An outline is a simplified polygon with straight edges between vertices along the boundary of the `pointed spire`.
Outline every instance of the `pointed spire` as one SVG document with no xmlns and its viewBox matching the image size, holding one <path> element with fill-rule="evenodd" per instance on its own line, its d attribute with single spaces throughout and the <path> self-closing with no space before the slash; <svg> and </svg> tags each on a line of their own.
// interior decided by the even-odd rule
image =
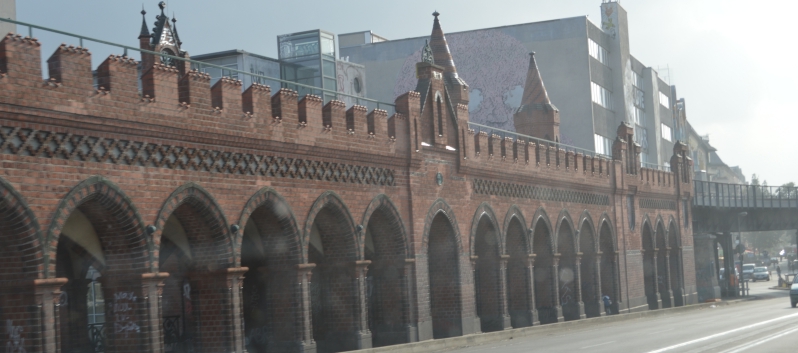
<svg viewBox="0 0 798 353">
<path fill-rule="evenodd" d="M 455 65 L 439 21 L 438 16 L 441 14 L 436 11 L 432 14 L 435 18 L 429 44 L 431 48 L 435 65 L 436 64 L 444 68 L 444 76 L 448 85 L 456 84 L 467 85 L 459 79 Z"/>
<path fill-rule="evenodd" d="M 552 104 L 549 98 L 538 69 L 535 58 L 535 54 L 533 51 L 530 55 L 530 62 L 523 95 L 521 103 L 521 110 L 526 106 L 532 107 L 533 105 Z"/>
<path fill-rule="evenodd" d="M 176 25 L 176 23 L 177 21 L 173 11 L 172 21 L 173 25 L 172 24 L 172 29 L 174 36 L 176 44 L 177 44 L 178 48 L 182 45 L 182 41 L 180 41 Z"/>
<path fill-rule="evenodd" d="M 142 12 L 141 10 L 142 18 L 142 24 L 139 39 L 143 38 L 147 38 L 150 37 L 150 33 L 147 26 L 146 21 L 146 12 L 142 4 Z"/>
</svg>

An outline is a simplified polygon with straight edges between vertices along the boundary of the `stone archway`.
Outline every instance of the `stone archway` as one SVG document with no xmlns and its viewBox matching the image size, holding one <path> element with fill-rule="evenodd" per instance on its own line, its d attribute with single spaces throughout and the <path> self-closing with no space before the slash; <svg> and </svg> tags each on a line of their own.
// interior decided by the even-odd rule
<svg viewBox="0 0 798 353">
<path fill-rule="evenodd" d="M 477 310 L 477 315 L 480 319 L 482 332 L 499 331 L 510 327 L 509 317 L 505 317 L 505 301 L 504 284 L 502 264 L 505 260 L 502 255 L 501 243 L 498 226 L 492 211 L 484 204 L 479 208 L 475 217 L 472 235 L 472 264 L 474 271 L 474 279 Z"/>
<path fill-rule="evenodd" d="M 648 220 L 645 220 L 642 229 L 642 256 L 645 293 L 647 301 L 650 310 L 655 310 L 661 308 L 661 303 L 660 296 L 657 284 L 657 250 L 655 247 L 654 233 Z"/>
<path fill-rule="evenodd" d="M 673 293 L 674 302 L 674 306 L 684 306 L 686 303 L 686 295 L 683 284 L 682 253 L 680 235 L 676 221 L 671 218 L 668 229 L 669 252 L 671 289 Z"/>
<path fill-rule="evenodd" d="M 434 339 L 453 337 L 473 332 L 474 328 L 464 321 L 463 309 L 464 305 L 463 301 L 460 252 L 462 248 L 456 220 L 451 209 L 443 200 L 439 199 L 431 206 L 425 221 L 425 228 L 421 255 L 426 257 L 429 286 L 429 310 L 432 323 L 432 335 Z"/>
<path fill-rule="evenodd" d="M 532 256 L 524 220 L 520 211 L 516 209 L 511 209 L 505 222 L 505 249 L 509 258 L 507 262 L 507 305 L 512 327 L 517 328 L 531 326 L 539 323 L 535 306 L 533 270 L 534 256 Z"/>
<path fill-rule="evenodd" d="M 387 196 L 381 195 L 373 200 L 365 212 L 363 224 L 365 229 L 364 242 L 364 259 L 370 262 L 367 279 L 368 326 L 372 334 L 372 342 L 374 347 L 408 343 L 408 325 L 410 325 L 410 308 L 408 286 L 408 279 L 411 269 L 407 267 L 407 235 L 400 216 L 395 206 Z"/>
<path fill-rule="evenodd" d="M 244 208 L 239 223 L 243 226 L 241 248 L 241 266 L 249 269 L 244 275 L 242 295 L 242 303 L 247 351 L 255 353 L 274 351 L 299 352 L 304 340 L 305 330 L 302 309 L 302 288 L 296 284 L 302 282 L 302 254 L 300 236 L 294 214 L 287 202 L 274 189 L 264 188 L 252 196 Z"/>
<path fill-rule="evenodd" d="M 611 304 L 610 308 L 604 307 L 603 300 L 601 305 L 605 313 L 618 314 L 620 307 L 619 303 L 621 298 L 620 296 L 619 275 L 618 269 L 616 243 L 614 240 L 613 227 L 606 218 L 601 224 L 599 235 L 599 248 L 600 252 L 599 259 L 600 278 L 601 280 L 600 285 L 601 297 L 608 296 L 610 300 Z"/>
<path fill-rule="evenodd" d="M 592 221 L 589 215 L 585 211 L 579 233 L 579 251 L 582 255 L 580 261 L 580 287 L 582 300 L 584 304 L 585 316 L 589 318 L 602 315 L 601 305 L 602 301 L 601 294 L 601 279 L 600 266 L 594 229 Z"/>
<path fill-rule="evenodd" d="M 209 352 L 226 350 L 237 345 L 230 335 L 223 335 L 220 340 L 217 333 L 235 331 L 239 326 L 225 323 L 213 309 L 218 305 L 230 305 L 235 302 L 228 292 L 218 290 L 222 288 L 229 288 L 233 295 L 238 295 L 239 287 L 230 285 L 228 281 L 233 277 L 240 278 L 243 272 L 235 269 L 232 240 L 227 220 L 213 197 L 198 184 L 190 183 L 177 188 L 165 201 L 156 221 L 157 230 L 153 236 L 160 241 L 158 264 L 159 270 L 168 273 L 169 277 L 164 280 L 161 318 L 163 322 L 164 348 L 177 352 Z M 231 313 L 223 317 L 234 321 L 236 315 Z"/>
<path fill-rule="evenodd" d="M 580 275 L 579 266 L 579 260 L 576 242 L 576 236 L 570 216 L 565 212 L 560 218 L 557 229 L 557 251 L 559 252 L 558 281 L 559 298 L 562 309 L 563 316 L 566 321 L 577 320 L 585 317 L 584 310 L 584 305 L 581 298 L 580 284 L 579 279 Z"/>
<path fill-rule="evenodd" d="M 559 301 L 557 269 L 557 258 L 554 252 L 551 227 L 547 217 L 543 211 L 540 209 L 533 219 L 532 249 L 535 256 L 534 265 L 534 292 L 540 324 L 545 324 L 559 322 L 563 320 L 561 307 Z"/>
<path fill-rule="evenodd" d="M 671 289 L 670 271 L 669 246 L 667 239 L 667 234 L 661 219 L 658 219 L 656 229 L 657 261 L 657 287 L 659 291 L 661 302 L 661 308 L 669 308 L 673 307 L 673 293 Z"/>
<path fill-rule="evenodd" d="M 314 338 L 319 352 L 333 352 L 371 348 L 371 335 L 368 331 L 365 296 L 365 272 L 369 262 L 360 260 L 358 253 L 355 226 L 347 207 L 337 195 L 330 191 L 321 195 L 311 208 L 305 228 L 308 262 L 317 265 L 312 273 L 310 282 L 311 316 Z"/>
</svg>

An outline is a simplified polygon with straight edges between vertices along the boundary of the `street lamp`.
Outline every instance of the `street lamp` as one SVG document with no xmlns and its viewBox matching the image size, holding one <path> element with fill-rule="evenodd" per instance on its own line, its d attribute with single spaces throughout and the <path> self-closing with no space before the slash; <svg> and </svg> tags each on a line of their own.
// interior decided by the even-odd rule
<svg viewBox="0 0 798 353">
<path fill-rule="evenodd" d="M 740 218 L 748 216 L 748 212 L 743 211 L 737 214 L 737 220 L 738 236 L 737 238 L 738 244 L 737 248 L 739 252 L 740 266 L 740 273 L 741 277 L 738 281 L 738 292 L 742 297 L 742 283 L 743 275 L 744 251 L 744 246 L 742 245 L 741 236 Z"/>
</svg>

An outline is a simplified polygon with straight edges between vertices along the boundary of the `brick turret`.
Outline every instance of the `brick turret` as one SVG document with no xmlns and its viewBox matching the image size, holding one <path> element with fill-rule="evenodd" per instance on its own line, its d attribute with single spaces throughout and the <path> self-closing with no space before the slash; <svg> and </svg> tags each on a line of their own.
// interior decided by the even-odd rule
<svg viewBox="0 0 798 353">
<path fill-rule="evenodd" d="M 469 91 L 468 86 L 459 76 L 447 42 L 438 18 L 439 14 L 437 11 L 433 13 L 434 18 L 434 22 L 429 44 L 434 58 L 434 63 L 443 68 L 443 75 L 446 87 L 449 91 L 453 104 L 468 104 L 469 99 L 468 96 Z"/>
<path fill-rule="evenodd" d="M 521 105 L 514 115 L 514 123 L 517 132 L 536 137 L 559 142 L 560 133 L 559 128 L 560 123 L 559 110 L 551 103 L 539 72 L 535 59 L 535 53 L 530 53 L 530 62 Z"/>
</svg>

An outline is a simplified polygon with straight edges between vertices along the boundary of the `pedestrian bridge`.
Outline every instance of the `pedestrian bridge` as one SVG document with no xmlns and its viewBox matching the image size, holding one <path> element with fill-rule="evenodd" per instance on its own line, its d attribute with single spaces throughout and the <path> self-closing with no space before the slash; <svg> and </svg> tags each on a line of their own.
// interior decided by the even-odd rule
<svg viewBox="0 0 798 353">
<path fill-rule="evenodd" d="M 725 232 L 738 232 L 798 229 L 798 187 L 783 187 L 734 184 L 700 181 L 694 181 L 694 193 L 692 214 L 693 218 L 692 222 L 694 234 Z"/>
</svg>

